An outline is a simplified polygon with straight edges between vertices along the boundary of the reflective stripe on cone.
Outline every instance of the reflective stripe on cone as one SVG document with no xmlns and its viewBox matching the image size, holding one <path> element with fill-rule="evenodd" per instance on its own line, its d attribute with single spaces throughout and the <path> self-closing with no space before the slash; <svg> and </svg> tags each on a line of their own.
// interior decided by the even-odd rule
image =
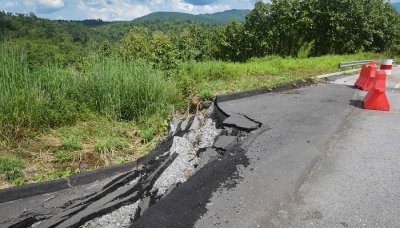
<svg viewBox="0 0 400 228">
<path fill-rule="evenodd" d="M 382 63 L 380 69 L 385 71 L 386 75 L 389 76 L 391 75 L 393 66 L 393 59 L 386 59 L 382 60 Z"/>
</svg>

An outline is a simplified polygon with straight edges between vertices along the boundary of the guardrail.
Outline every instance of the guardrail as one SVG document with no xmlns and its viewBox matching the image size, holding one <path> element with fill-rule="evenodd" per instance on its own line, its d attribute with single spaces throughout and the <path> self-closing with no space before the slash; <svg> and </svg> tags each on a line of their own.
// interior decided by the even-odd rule
<svg viewBox="0 0 400 228">
<path fill-rule="evenodd" d="M 341 68 L 347 67 L 351 67 L 354 68 L 355 66 L 368 64 L 373 60 L 363 60 L 361 61 L 344 62 L 341 62 L 338 67 Z M 377 59 L 379 60 L 375 60 L 378 64 L 382 62 L 382 59 Z M 396 60 L 393 60 L 393 63 L 396 63 Z"/>
</svg>

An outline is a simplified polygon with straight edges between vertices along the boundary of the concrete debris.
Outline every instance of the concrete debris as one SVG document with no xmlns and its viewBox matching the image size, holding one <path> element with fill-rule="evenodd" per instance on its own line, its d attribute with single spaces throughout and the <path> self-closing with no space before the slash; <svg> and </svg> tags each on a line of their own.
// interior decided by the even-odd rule
<svg viewBox="0 0 400 228">
<path fill-rule="evenodd" d="M 178 182 L 183 183 L 191 176 L 185 173 L 193 173 L 198 161 L 196 154 L 197 150 L 201 148 L 211 147 L 216 136 L 220 134 L 221 130 L 216 128 L 215 124 L 212 119 L 205 119 L 204 117 L 196 116 L 192 120 L 191 130 L 182 137 L 175 136 L 173 144 L 170 150 L 171 153 L 177 153 L 178 155 L 177 159 L 172 163 L 155 183 L 154 187 L 159 189 L 158 195 L 163 195 L 170 186 Z"/>
<path fill-rule="evenodd" d="M 133 204 L 125 206 L 122 207 L 116 210 L 109 214 L 107 214 L 103 216 L 92 220 L 88 222 L 81 226 L 83 228 L 95 228 L 99 227 L 108 228 L 120 227 L 122 228 L 129 227 L 130 225 L 135 219 L 136 214 L 139 209 L 139 201 L 138 201 Z"/>
<path fill-rule="evenodd" d="M 215 150 L 210 148 L 214 143 L 214 139 L 221 134 L 222 130 L 217 128 L 215 123 L 212 119 L 208 118 L 213 113 L 213 106 L 199 115 L 193 116 L 181 122 L 171 121 L 168 134 L 173 140 L 171 148 L 169 150 L 169 154 L 176 157 L 160 175 L 155 181 L 150 192 L 157 194 L 145 197 L 131 205 L 135 209 L 131 214 L 124 216 L 134 220 L 135 211 L 140 216 L 151 206 L 152 202 L 168 194 L 178 185 L 186 181 L 194 173 L 209 162 L 218 158 L 219 154 Z M 107 219 L 110 215 L 105 215 L 101 217 L 94 219 L 92 224 L 96 224 L 96 227 L 107 227 Z M 197 154 L 198 149 L 206 149 L 203 153 Z M 124 213 L 115 214 L 113 220 Z M 124 222 L 119 222 L 122 227 L 126 227 Z M 121 218 L 121 221 L 126 221 L 126 218 Z"/>
</svg>

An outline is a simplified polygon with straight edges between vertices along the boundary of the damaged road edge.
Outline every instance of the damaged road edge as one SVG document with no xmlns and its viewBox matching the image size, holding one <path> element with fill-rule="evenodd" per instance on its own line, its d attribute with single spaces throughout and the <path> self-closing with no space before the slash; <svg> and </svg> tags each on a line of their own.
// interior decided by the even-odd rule
<svg viewBox="0 0 400 228">
<path fill-rule="evenodd" d="M 178 123 L 176 127 L 170 127 L 170 138 L 161 144 L 162 150 L 155 150 L 147 159 L 142 168 L 124 173 L 110 181 L 97 193 L 76 199 L 56 208 L 40 208 L 40 210 L 31 209 L 23 212 L 20 216 L 2 224 L 7 226 L 18 227 L 100 227 L 106 227 L 115 222 L 121 223 L 122 227 L 126 227 L 139 218 L 150 207 L 173 192 L 174 188 L 178 187 L 208 164 L 219 159 L 228 145 L 237 142 L 236 139 L 221 147 L 213 147 L 216 138 L 220 138 L 234 134 L 236 138 L 244 136 L 237 131 L 215 127 L 221 119 L 215 117 L 217 113 L 213 106 L 209 109 L 204 111 L 203 116 L 193 116 Z M 162 161 L 172 159 L 170 163 L 162 163 Z M 146 177 L 153 177 L 150 182 Z M 120 221 L 114 220 L 119 216 Z M 158 170 L 162 166 L 162 171 Z"/>
</svg>

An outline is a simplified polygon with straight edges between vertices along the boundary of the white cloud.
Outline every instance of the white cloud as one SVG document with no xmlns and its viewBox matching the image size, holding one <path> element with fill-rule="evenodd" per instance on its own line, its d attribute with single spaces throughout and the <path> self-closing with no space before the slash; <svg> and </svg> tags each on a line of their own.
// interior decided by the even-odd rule
<svg viewBox="0 0 400 228">
<path fill-rule="evenodd" d="M 9 2 L 5 2 L 3 6 L 5 9 L 10 9 L 14 7 L 15 7 L 15 3 L 14 3 L 10 1 Z"/>
<path fill-rule="evenodd" d="M 131 20 L 135 18 L 143 16 L 150 13 L 150 9 L 146 6 L 142 4 L 134 4 L 127 0 L 115 0 L 111 2 L 110 0 L 81 0 L 77 8 L 85 12 L 88 18 L 92 18 L 105 20 L 109 21 L 110 20 Z"/>
<path fill-rule="evenodd" d="M 57 9 L 65 7 L 63 6 L 65 5 L 63 0 L 39 0 L 39 2 L 38 3 L 43 6 L 50 8 L 54 8 Z"/>
<path fill-rule="evenodd" d="M 163 4 L 167 1 L 165 0 L 150 0 L 150 3 L 154 5 L 158 5 Z"/>
<path fill-rule="evenodd" d="M 227 4 L 213 4 L 199 5 L 195 5 L 188 3 L 187 3 L 182 0 L 170 0 L 171 4 L 171 10 L 174 11 L 185 12 L 194 14 L 211 13 L 218 12 L 231 9 L 231 7 Z"/>
<path fill-rule="evenodd" d="M 60 18 L 78 20 L 89 19 L 101 19 L 109 21 L 114 20 L 131 20 L 153 12 L 162 11 L 182 12 L 194 14 L 213 13 L 231 9 L 248 9 L 253 7 L 255 0 L 0 0 L 0 11 L 2 7 L 6 11 L 20 13 L 26 13 L 33 12 L 41 17 L 56 19 Z"/>
<path fill-rule="evenodd" d="M 64 8 L 65 5 L 64 0 L 38 0 L 37 7 L 37 9 L 39 12 L 48 13 L 54 12 L 63 8 Z"/>
<path fill-rule="evenodd" d="M 22 3 L 26 6 L 29 7 L 34 6 L 34 4 L 35 4 L 33 0 L 26 0 Z"/>
</svg>

